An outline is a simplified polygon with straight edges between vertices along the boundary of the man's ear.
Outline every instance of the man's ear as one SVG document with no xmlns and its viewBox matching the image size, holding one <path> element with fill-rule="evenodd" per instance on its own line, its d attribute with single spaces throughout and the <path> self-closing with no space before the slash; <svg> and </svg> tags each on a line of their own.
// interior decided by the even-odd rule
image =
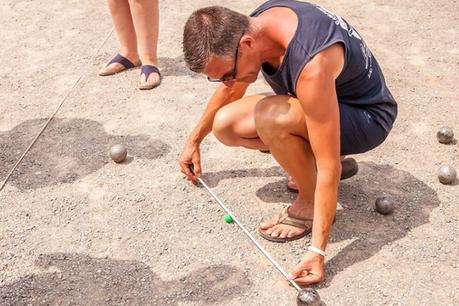
<svg viewBox="0 0 459 306">
<path fill-rule="evenodd" d="M 255 42 L 253 37 L 249 35 L 244 35 L 241 39 L 241 47 L 243 48 L 247 48 L 252 49 L 255 43 Z"/>
</svg>

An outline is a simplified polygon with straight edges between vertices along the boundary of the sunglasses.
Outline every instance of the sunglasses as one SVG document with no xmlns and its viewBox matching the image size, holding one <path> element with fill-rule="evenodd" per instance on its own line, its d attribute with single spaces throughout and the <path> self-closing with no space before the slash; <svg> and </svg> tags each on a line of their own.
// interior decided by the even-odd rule
<svg viewBox="0 0 459 306">
<path fill-rule="evenodd" d="M 230 74 L 226 75 L 221 78 L 216 79 L 208 77 L 207 78 L 209 82 L 227 82 L 235 80 L 237 75 L 237 70 L 236 72 L 238 56 L 239 47 L 239 43 L 245 33 L 243 33 L 240 38 L 237 45 L 234 58 L 235 58 L 234 65 L 234 66 Z"/>
</svg>

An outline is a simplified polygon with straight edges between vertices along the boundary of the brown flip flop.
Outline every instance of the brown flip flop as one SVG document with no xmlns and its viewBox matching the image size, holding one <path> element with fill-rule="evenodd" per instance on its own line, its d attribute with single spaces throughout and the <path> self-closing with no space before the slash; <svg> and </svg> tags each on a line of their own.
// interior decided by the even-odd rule
<svg viewBox="0 0 459 306">
<path fill-rule="evenodd" d="M 275 242 L 283 243 L 284 242 L 296 240 L 301 238 L 307 235 L 311 232 L 312 228 L 313 220 L 311 219 L 303 219 L 291 217 L 288 212 L 288 207 L 281 211 L 274 221 L 273 220 L 274 225 L 280 224 L 284 224 L 293 226 L 304 229 L 303 233 L 296 236 L 283 238 L 279 237 L 273 237 L 265 232 L 259 228 L 258 229 L 260 236 L 270 241 Z"/>
</svg>

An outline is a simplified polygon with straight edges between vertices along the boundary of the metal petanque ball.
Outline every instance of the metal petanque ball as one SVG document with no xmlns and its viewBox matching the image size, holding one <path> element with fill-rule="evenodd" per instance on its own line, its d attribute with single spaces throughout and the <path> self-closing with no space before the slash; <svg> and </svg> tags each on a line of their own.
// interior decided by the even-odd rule
<svg viewBox="0 0 459 306">
<path fill-rule="evenodd" d="M 452 166 L 445 164 L 438 169 L 438 177 L 439 181 L 443 184 L 451 184 L 455 181 L 457 174 L 456 170 L 452 167 Z"/>
<path fill-rule="evenodd" d="M 312 306 L 317 306 L 321 305 L 321 300 L 319 295 L 317 291 L 311 288 L 306 288 L 299 292 L 299 293 L 297 297 L 297 305 Z"/>
<path fill-rule="evenodd" d="M 110 148 L 109 155 L 111 159 L 117 163 L 121 163 L 122 162 L 126 159 L 127 155 L 127 149 L 124 145 L 120 144 L 116 144 Z"/>
<path fill-rule="evenodd" d="M 378 197 L 375 202 L 375 208 L 378 213 L 385 215 L 390 214 L 393 212 L 394 208 L 394 202 L 392 198 L 387 196 L 381 196 L 383 197 Z"/>
<path fill-rule="evenodd" d="M 453 141 L 454 135 L 454 134 L 453 130 L 449 127 L 443 126 L 445 127 L 440 128 L 440 129 L 437 133 L 437 138 L 440 143 L 447 144 Z"/>
</svg>

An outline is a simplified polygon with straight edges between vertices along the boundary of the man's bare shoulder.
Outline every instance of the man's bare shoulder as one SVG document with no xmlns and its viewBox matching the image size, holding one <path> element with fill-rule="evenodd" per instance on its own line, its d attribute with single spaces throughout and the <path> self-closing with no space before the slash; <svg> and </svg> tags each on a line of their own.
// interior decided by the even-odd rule
<svg viewBox="0 0 459 306">
<path fill-rule="evenodd" d="M 305 81 L 312 78 L 323 77 L 336 79 L 341 72 L 344 66 L 344 56 L 345 58 L 344 46 L 340 43 L 336 43 L 321 51 L 312 58 L 305 66 L 302 71 L 298 83 L 302 80 Z"/>
<path fill-rule="evenodd" d="M 261 18 L 265 20 L 268 27 L 268 31 L 280 42 L 285 49 L 287 48 L 291 40 L 294 36 L 298 26 L 298 18 L 296 13 L 292 9 L 285 7 L 272 7 L 259 15 L 258 18 Z"/>
</svg>

